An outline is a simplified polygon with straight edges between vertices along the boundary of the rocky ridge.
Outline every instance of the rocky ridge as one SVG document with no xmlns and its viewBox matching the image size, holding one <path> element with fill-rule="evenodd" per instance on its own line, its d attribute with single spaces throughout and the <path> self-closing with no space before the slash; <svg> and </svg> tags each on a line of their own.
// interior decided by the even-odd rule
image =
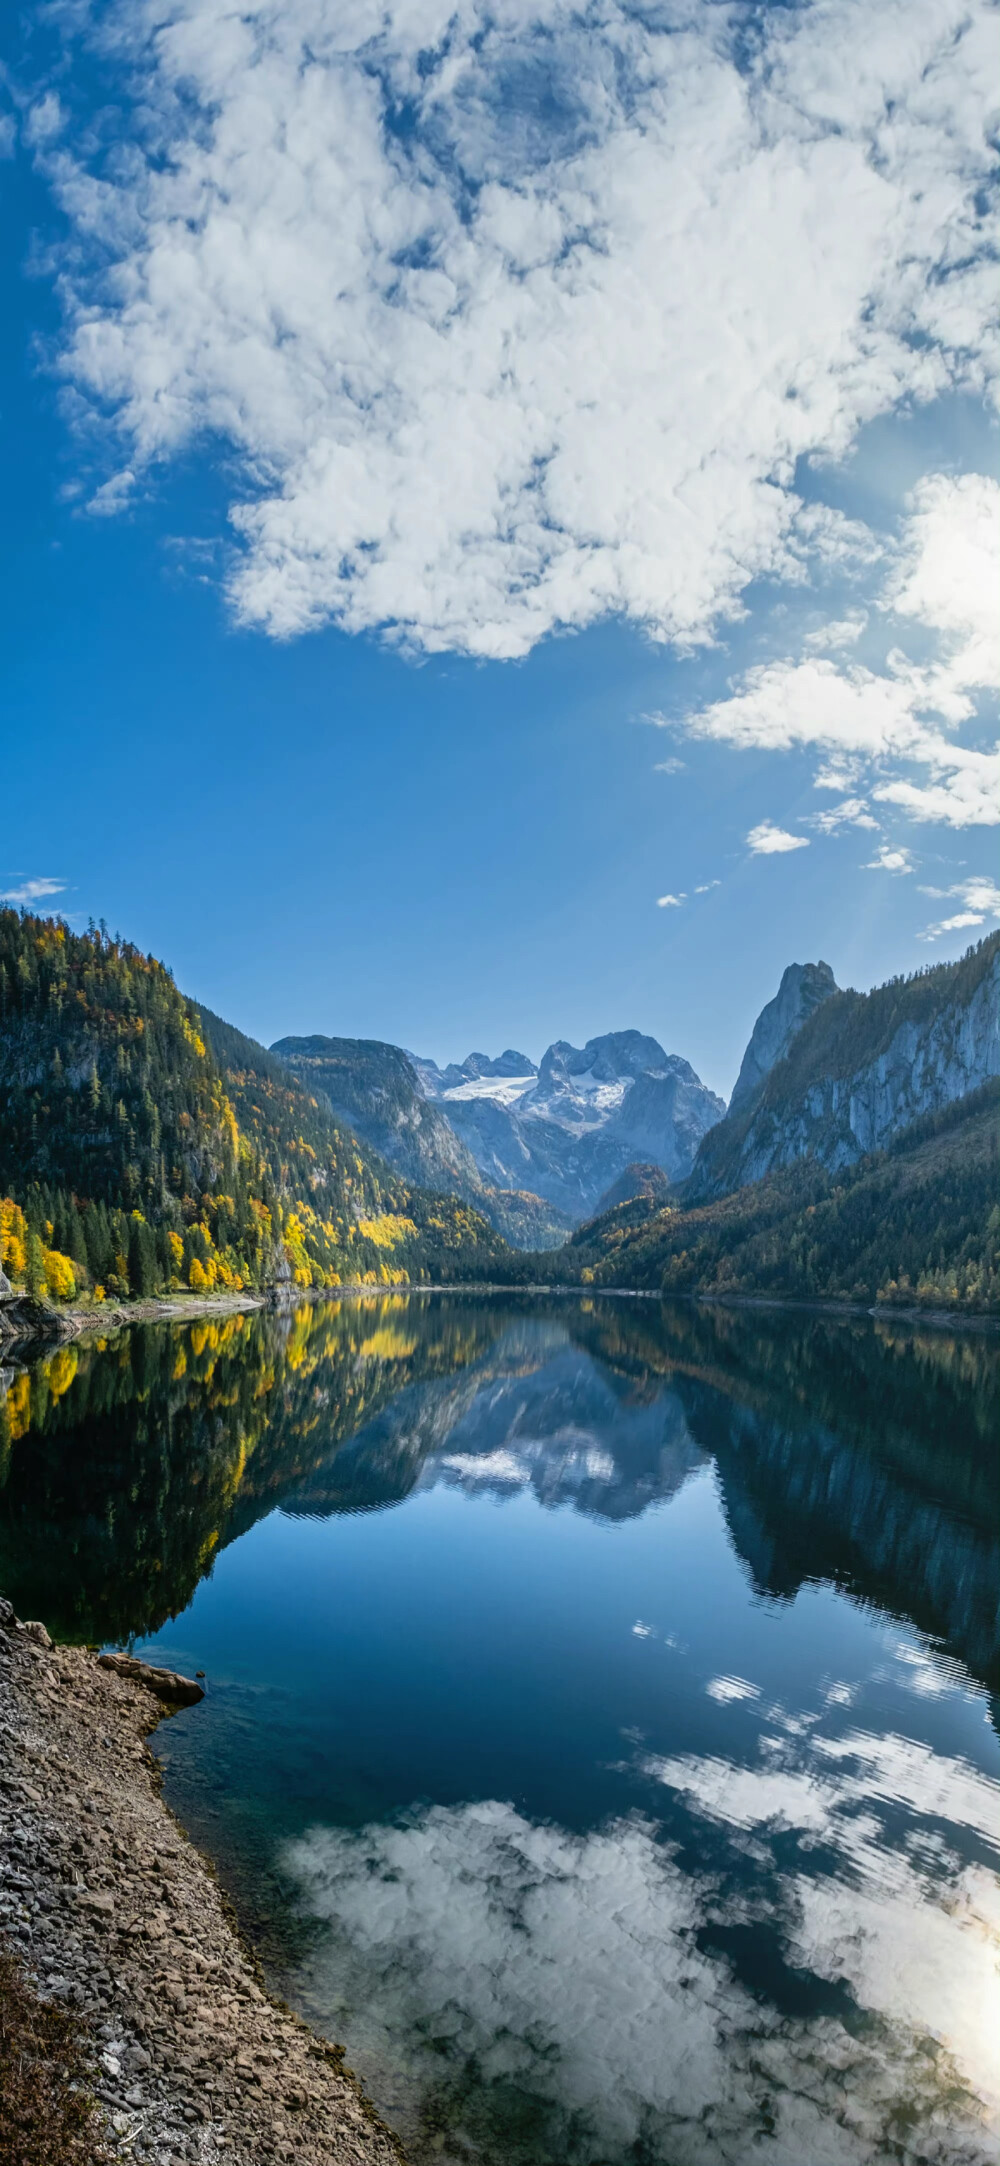
<svg viewBox="0 0 1000 2166">
<path fill-rule="evenodd" d="M 1000 1075 L 1000 934 L 993 934 L 954 964 L 942 964 L 907 979 L 898 978 L 866 994 L 836 989 L 827 965 L 792 966 L 755 1026 L 727 1118 L 703 1138 L 684 1196 L 688 1205 L 718 1198 L 809 1158 L 834 1174 L 893 1144 L 915 1121 L 948 1108 Z"/>
<path fill-rule="evenodd" d="M 53 1646 L 42 1624 L 20 1624 L 7 1601 L 0 1603 L 0 1928 L 42 1996 L 80 2014 L 93 2044 L 96 2089 L 111 2154 L 165 2166 L 258 2166 L 280 2161 L 302 2166 L 400 2166 L 402 2154 L 343 2066 L 341 2055 L 268 1997 L 231 1921 L 218 1884 L 163 1804 L 147 1736 L 162 1715 L 164 1685 L 104 1668 L 84 1649 Z"/>
</svg>

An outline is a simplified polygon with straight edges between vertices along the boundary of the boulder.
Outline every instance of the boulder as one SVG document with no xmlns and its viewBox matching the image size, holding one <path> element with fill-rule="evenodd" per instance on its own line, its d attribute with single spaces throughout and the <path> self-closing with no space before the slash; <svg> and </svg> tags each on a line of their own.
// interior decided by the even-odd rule
<svg viewBox="0 0 1000 2166">
<path fill-rule="evenodd" d="M 204 1686 L 168 1669 L 150 1665 L 136 1658 L 123 1653 L 103 1653 L 97 1657 L 100 1666 L 143 1685 L 160 1699 L 172 1705 L 187 1705 L 200 1703 L 204 1696 Z"/>
</svg>

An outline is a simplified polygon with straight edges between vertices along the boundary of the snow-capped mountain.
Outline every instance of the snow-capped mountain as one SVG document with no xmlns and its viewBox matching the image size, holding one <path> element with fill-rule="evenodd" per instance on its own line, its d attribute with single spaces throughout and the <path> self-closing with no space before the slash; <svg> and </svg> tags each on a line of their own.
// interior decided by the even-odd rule
<svg viewBox="0 0 1000 2166">
<path fill-rule="evenodd" d="M 724 1102 L 702 1084 L 689 1063 L 636 1030 L 595 1037 L 581 1049 L 559 1040 L 548 1048 L 538 1069 L 525 1057 L 510 1049 L 494 1061 L 478 1053 L 443 1070 L 421 1056 L 409 1056 L 426 1096 L 439 1104 L 474 1158 L 484 1178 L 500 1188 L 533 1190 L 578 1220 L 587 1216 L 611 1182 L 638 1158 L 661 1167 L 671 1180 L 682 1180 L 690 1171 L 701 1136 L 725 1114 Z"/>
</svg>

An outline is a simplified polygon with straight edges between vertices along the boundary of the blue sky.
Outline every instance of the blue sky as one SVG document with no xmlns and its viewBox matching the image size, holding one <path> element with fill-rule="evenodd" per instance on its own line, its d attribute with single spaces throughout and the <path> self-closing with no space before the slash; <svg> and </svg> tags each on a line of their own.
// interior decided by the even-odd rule
<svg viewBox="0 0 1000 2166">
<path fill-rule="evenodd" d="M 961 950 L 996 922 L 996 429 L 987 407 L 992 282 L 986 274 L 988 10 L 881 7 L 862 44 L 848 0 L 809 9 L 508 9 L 348 15 L 325 0 L 256 1 L 237 21 L 213 0 L 165 0 L 155 9 L 73 8 L 17 41 L 2 96 L 3 286 L 0 410 L 9 476 L 4 518 L 6 816 L 0 886 L 83 922 L 93 913 L 170 961 L 182 985 L 262 1039 L 313 1030 L 384 1037 L 444 1059 L 631 1026 L 652 1032 L 727 1092 L 753 1019 L 789 960 L 822 956 L 857 986 Z"/>
</svg>

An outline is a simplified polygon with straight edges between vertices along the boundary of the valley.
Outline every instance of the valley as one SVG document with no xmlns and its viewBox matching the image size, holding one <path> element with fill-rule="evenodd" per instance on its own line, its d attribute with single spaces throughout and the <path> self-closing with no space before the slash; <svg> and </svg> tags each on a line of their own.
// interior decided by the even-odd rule
<svg viewBox="0 0 1000 2166">
<path fill-rule="evenodd" d="M 422 1284 L 587 1285 L 676 1293 L 828 1300 L 992 1314 L 998 1303 L 997 1101 L 1000 1090 L 1000 933 L 981 941 L 963 957 L 863 993 L 839 990 L 828 964 L 791 965 L 753 1028 L 728 1109 L 682 1057 L 634 1029 L 550 1045 L 537 1066 L 514 1048 L 444 1067 L 387 1042 L 310 1035 L 263 1045 L 179 992 L 164 965 L 97 931 L 74 935 L 63 922 L 5 910 L 0 922 L 0 1331 L 13 1332 L 159 1297 L 289 1299 L 351 1287 Z"/>
</svg>

